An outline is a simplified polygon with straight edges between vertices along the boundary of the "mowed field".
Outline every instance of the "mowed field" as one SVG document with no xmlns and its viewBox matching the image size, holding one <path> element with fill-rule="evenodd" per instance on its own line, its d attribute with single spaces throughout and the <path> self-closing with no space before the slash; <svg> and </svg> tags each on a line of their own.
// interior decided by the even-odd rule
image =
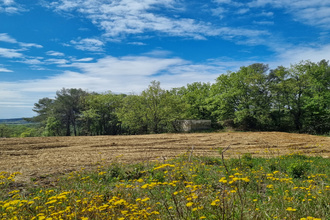
<svg viewBox="0 0 330 220">
<path fill-rule="evenodd" d="M 330 138 L 303 134 L 295 134 L 276 132 L 231 132 L 229 133 L 206 133 L 172 134 L 142 135 L 126 136 L 61 137 L 16 138 L 6 138 L 0 139 L 0 171 L 15 172 L 22 172 L 18 180 L 27 181 L 32 178 L 38 178 L 55 174 L 62 174 L 78 170 L 95 166 L 100 163 L 104 165 L 117 161 L 131 163 L 145 161 L 169 159 L 184 153 L 192 151 L 194 155 L 209 156 L 219 157 L 218 148 L 225 148 L 230 145 L 230 149 L 224 153 L 226 158 L 233 157 L 237 157 L 245 153 L 250 153 L 254 156 L 271 157 L 295 152 L 310 155 L 326 157 L 330 157 Z"/>
</svg>

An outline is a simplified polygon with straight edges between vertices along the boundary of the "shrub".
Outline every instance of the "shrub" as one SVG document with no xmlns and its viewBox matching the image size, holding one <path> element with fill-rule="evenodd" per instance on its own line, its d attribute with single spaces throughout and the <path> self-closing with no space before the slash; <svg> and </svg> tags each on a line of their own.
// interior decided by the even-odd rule
<svg viewBox="0 0 330 220">
<path fill-rule="evenodd" d="M 311 168 L 310 164 L 304 161 L 298 161 L 293 163 L 288 167 L 288 171 L 290 175 L 294 178 L 302 178 Z"/>
</svg>

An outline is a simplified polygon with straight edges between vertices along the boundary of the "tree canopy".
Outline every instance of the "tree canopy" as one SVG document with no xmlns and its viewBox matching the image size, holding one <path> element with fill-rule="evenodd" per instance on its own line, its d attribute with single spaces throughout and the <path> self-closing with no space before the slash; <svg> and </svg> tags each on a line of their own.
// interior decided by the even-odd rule
<svg viewBox="0 0 330 220">
<path fill-rule="evenodd" d="M 317 63 L 305 61 L 286 67 L 280 66 L 274 69 L 269 69 L 268 65 L 259 63 L 241 67 L 238 71 L 220 74 L 214 84 L 197 82 L 182 87 L 169 90 L 162 89 L 159 81 L 152 81 L 147 89 L 138 94 L 116 94 L 111 92 L 101 93 L 89 93 L 81 89 L 72 88 L 70 89 L 64 88 L 56 92 L 55 99 L 41 98 L 35 105 L 33 110 L 38 114 L 32 120 L 39 122 L 44 128 L 43 135 L 49 136 L 70 135 L 105 135 L 128 134 L 140 134 L 170 132 L 176 131 L 174 121 L 182 119 L 205 119 L 212 120 L 213 124 L 224 127 L 229 126 L 239 130 L 282 131 L 304 132 L 314 134 L 329 134 L 330 130 L 330 70 L 329 61 L 322 60 Z"/>
</svg>

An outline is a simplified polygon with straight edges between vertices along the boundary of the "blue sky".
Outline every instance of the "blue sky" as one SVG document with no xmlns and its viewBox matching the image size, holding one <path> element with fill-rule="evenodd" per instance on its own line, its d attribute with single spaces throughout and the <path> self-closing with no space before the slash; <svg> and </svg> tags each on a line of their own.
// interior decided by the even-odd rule
<svg viewBox="0 0 330 220">
<path fill-rule="evenodd" d="M 145 89 L 152 80 L 158 80 L 165 89 L 183 86 L 195 82 L 214 82 L 219 75 L 257 62 L 269 64 L 271 69 L 281 65 L 288 67 L 303 60 L 319 61 L 323 59 L 330 60 L 330 2 L 322 0 L 204 0 L 90 0 L 0 0 L 0 118 L 30 117 L 34 115 L 32 107 L 40 98 L 47 97 L 54 98 L 56 91 L 62 88 L 80 88 L 90 91 L 103 92 L 111 90 L 116 93 L 138 93 Z"/>
</svg>

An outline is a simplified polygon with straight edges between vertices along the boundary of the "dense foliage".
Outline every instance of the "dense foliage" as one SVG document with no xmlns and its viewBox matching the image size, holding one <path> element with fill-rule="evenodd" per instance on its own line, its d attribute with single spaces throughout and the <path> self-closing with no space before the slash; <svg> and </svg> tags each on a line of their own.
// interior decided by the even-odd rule
<svg viewBox="0 0 330 220">
<path fill-rule="evenodd" d="M 256 63 L 246 67 L 241 67 L 239 71 L 222 74 L 217 78 L 214 84 L 195 82 L 184 87 L 167 90 L 162 89 L 159 82 L 154 81 L 140 94 L 116 94 L 109 92 L 101 94 L 95 93 L 89 93 L 80 89 L 64 89 L 57 91 L 55 99 L 43 98 L 36 103 L 33 110 L 39 115 L 32 119 L 44 126 L 43 136 L 72 135 L 141 134 L 151 133 L 172 132 L 176 130 L 174 121 L 181 119 L 207 119 L 212 120 L 213 124 L 219 127 L 229 127 L 240 130 L 286 131 L 305 132 L 315 134 L 329 134 L 330 128 L 330 70 L 329 61 L 323 60 L 317 63 L 306 61 L 293 65 L 288 68 L 280 66 L 275 69 L 269 70 L 268 65 Z"/>
</svg>

